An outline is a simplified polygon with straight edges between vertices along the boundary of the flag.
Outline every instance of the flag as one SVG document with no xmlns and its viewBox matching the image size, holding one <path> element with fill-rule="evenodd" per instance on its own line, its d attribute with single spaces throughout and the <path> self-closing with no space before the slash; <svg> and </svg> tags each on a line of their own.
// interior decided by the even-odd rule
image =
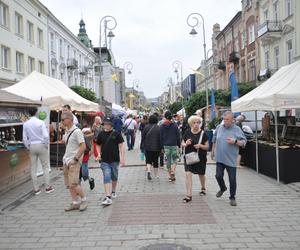
<svg viewBox="0 0 300 250">
<path fill-rule="evenodd" d="M 234 71 L 232 70 L 229 75 L 229 80 L 231 87 L 231 102 L 232 102 L 238 99 L 239 98 L 237 82 Z M 235 114 L 234 112 L 234 116 L 236 116 L 240 115 L 240 112 L 236 112 Z"/>
<path fill-rule="evenodd" d="M 112 74 L 111 78 L 112 76 L 112 80 L 117 81 L 118 81 L 118 78 L 116 74 L 114 74 L 116 73 Z"/>
<path fill-rule="evenodd" d="M 211 118 L 212 120 L 216 118 L 215 105 L 215 100 L 214 89 L 212 89 L 211 92 L 211 116 L 212 116 Z"/>
</svg>

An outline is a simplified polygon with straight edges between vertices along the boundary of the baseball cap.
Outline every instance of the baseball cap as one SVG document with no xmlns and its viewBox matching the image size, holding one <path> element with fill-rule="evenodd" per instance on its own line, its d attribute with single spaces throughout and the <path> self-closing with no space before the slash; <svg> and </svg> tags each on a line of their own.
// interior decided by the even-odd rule
<svg viewBox="0 0 300 250">
<path fill-rule="evenodd" d="M 111 117 L 104 117 L 103 122 L 104 125 L 105 123 L 108 124 L 113 124 Z"/>
</svg>

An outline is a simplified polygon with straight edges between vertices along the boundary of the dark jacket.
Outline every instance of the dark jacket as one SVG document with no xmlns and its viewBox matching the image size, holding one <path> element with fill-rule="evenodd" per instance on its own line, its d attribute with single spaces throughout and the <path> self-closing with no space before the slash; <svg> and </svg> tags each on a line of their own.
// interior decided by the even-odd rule
<svg viewBox="0 0 300 250">
<path fill-rule="evenodd" d="M 161 151 L 160 136 L 160 129 L 158 125 L 156 124 L 147 124 L 143 130 L 142 133 L 141 145 L 140 148 L 145 151 Z"/>
<path fill-rule="evenodd" d="M 180 147 L 180 135 L 178 127 L 175 123 L 168 120 L 161 125 L 160 130 L 160 135 L 161 145 L 164 146 L 176 146 Z"/>
</svg>

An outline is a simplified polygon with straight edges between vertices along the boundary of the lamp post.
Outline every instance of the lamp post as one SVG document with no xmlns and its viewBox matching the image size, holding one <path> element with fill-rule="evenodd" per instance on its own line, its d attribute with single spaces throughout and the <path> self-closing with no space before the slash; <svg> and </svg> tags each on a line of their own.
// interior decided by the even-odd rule
<svg viewBox="0 0 300 250">
<path fill-rule="evenodd" d="M 126 69 L 128 74 L 132 74 L 133 64 L 130 62 L 128 61 L 124 63 L 123 68 L 125 71 Z"/>
<path fill-rule="evenodd" d="M 181 86 L 183 82 L 183 66 L 181 61 L 177 60 L 173 62 L 174 73 L 178 74 L 177 75 L 177 83 L 179 82 L 178 79 L 178 75 L 179 71 L 178 70 L 180 69 L 181 82 Z M 182 113 L 183 117 L 185 115 L 184 112 L 183 96 L 181 92 L 180 94 L 181 100 L 182 109 Z M 175 90 L 176 92 L 176 89 Z"/>
<path fill-rule="evenodd" d="M 204 56 L 205 77 L 205 83 L 206 101 L 206 122 L 210 121 L 209 120 L 208 115 L 208 92 L 207 73 L 207 54 L 206 50 L 205 31 L 205 27 L 204 20 L 203 16 L 199 13 L 191 13 L 187 18 L 187 22 L 188 26 L 192 27 L 192 29 L 189 34 L 192 35 L 196 35 L 197 33 L 198 32 L 194 29 L 199 25 L 199 20 L 202 21 L 203 40 Z"/>
<path fill-rule="evenodd" d="M 112 31 L 112 30 L 116 28 L 117 24 L 117 23 L 116 19 L 112 16 L 107 15 L 103 17 L 102 17 L 100 21 L 100 27 L 99 46 L 99 90 L 100 94 L 99 103 L 100 107 L 102 106 L 102 102 L 104 99 L 104 95 L 103 90 L 104 92 L 104 87 L 102 83 L 101 74 L 102 74 L 101 65 L 102 64 L 101 57 L 101 49 L 102 43 L 101 45 L 102 31 L 102 23 L 104 23 L 104 27 L 105 43 L 105 47 L 107 47 L 107 37 L 112 38 L 115 36 Z M 109 32 L 107 35 L 107 30 L 109 30 Z M 109 23 L 113 25 L 108 25 Z"/>
</svg>

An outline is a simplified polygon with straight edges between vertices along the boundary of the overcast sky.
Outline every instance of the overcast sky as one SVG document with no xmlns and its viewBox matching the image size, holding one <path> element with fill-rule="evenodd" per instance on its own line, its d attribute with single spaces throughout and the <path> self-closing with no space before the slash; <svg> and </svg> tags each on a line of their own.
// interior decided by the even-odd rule
<svg viewBox="0 0 300 250">
<path fill-rule="evenodd" d="M 189 14 L 195 12 L 202 14 L 205 22 L 207 50 L 211 48 L 212 25 L 219 22 L 222 30 L 241 8 L 241 0 L 40 0 L 60 21 L 76 35 L 78 34 L 79 22 L 82 15 L 86 25 L 86 30 L 94 46 L 99 46 L 99 23 L 101 18 L 106 15 L 111 15 L 115 17 L 118 24 L 114 31 L 115 37 L 112 41 L 112 49 L 118 66 L 123 67 L 125 61 L 129 61 L 133 63 L 133 71 L 132 75 L 126 75 L 126 86 L 131 87 L 134 79 L 138 79 L 141 87 L 147 97 L 158 97 L 166 88 L 167 82 L 167 78 L 172 77 L 175 82 L 176 78 L 172 65 L 175 60 L 180 60 L 183 64 L 183 71 L 184 79 L 188 74 L 192 73 L 191 68 L 196 69 L 204 57 L 203 48 L 203 40 L 202 29 L 197 28 L 198 35 L 194 37 L 189 35 L 190 29 L 187 25 L 186 19 Z"/>
</svg>

